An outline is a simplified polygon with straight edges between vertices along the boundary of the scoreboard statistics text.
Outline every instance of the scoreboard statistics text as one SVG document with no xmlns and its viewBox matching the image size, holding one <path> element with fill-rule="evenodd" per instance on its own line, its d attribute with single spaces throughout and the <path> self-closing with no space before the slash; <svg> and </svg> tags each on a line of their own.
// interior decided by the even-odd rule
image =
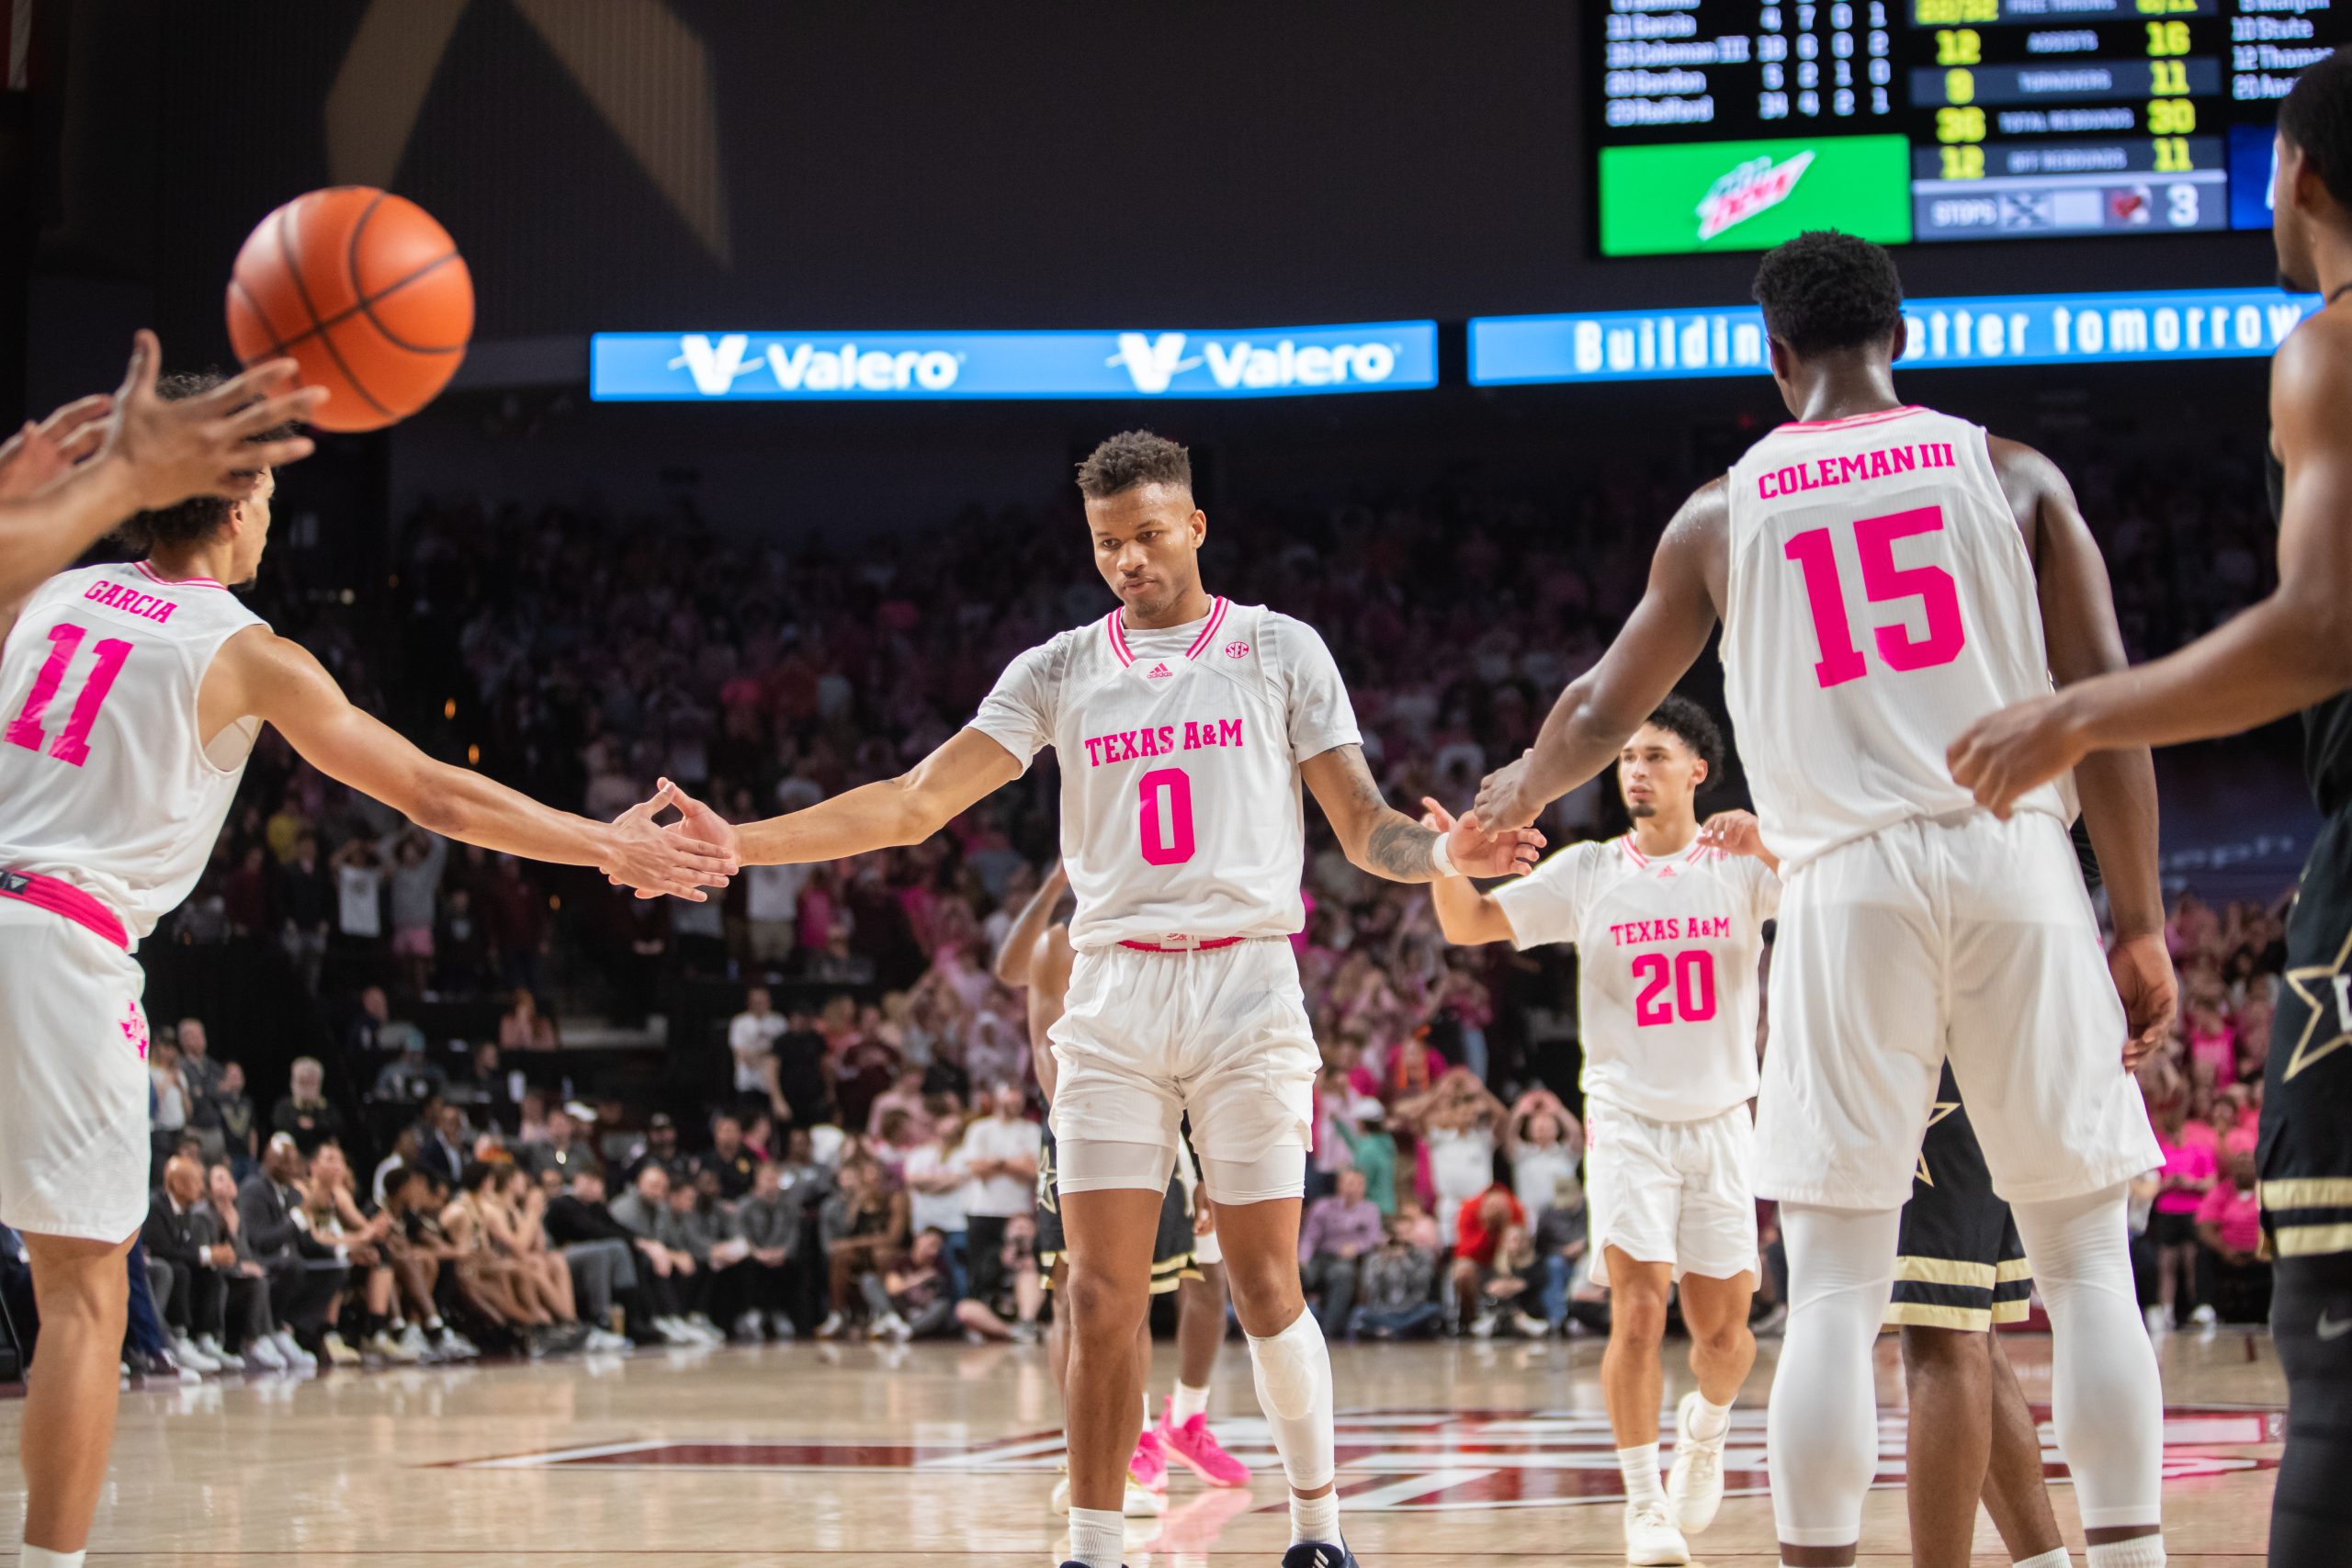
<svg viewBox="0 0 2352 1568">
<path fill-rule="evenodd" d="M 1588 47 L 1601 73 L 1596 94 L 1600 249 L 1610 256 L 1767 247 L 1807 228 L 1833 226 L 1884 243 L 2177 232 L 2268 226 L 2276 108 L 2301 69 L 2352 36 L 2350 0 L 1596 0 Z"/>
</svg>

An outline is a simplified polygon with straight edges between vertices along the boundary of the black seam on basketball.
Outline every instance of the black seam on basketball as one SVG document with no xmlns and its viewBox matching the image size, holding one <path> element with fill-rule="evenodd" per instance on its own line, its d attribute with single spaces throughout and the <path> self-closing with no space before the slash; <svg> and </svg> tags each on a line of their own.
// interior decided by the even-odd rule
<svg viewBox="0 0 2352 1568">
<path fill-rule="evenodd" d="M 313 303 L 309 297 L 288 232 L 293 203 L 279 209 L 278 236 L 282 261 L 318 336 L 336 367 L 350 386 L 378 412 L 391 419 L 400 417 L 373 397 L 352 371 L 321 322 Z"/>
<path fill-rule="evenodd" d="M 467 345 L 463 344 L 445 346 L 426 345 L 411 343 L 391 331 L 372 310 L 373 305 L 450 261 L 458 259 L 458 253 L 453 250 L 372 294 L 362 294 L 354 310 L 364 314 L 383 336 L 405 351 L 419 354 L 447 355 L 462 353 Z"/>
<path fill-rule="evenodd" d="M 451 260 L 460 259 L 454 250 L 393 281 L 384 288 L 364 298 L 359 302 L 275 345 L 282 352 L 365 312 L 368 305 L 383 299 Z M 463 344 L 445 347 L 406 344 L 383 328 L 382 323 L 369 312 L 369 319 L 388 339 L 407 351 L 421 354 L 461 354 L 468 345 Z M 261 314 L 256 301 L 256 314 Z"/>
<path fill-rule="evenodd" d="M 253 294 L 232 272 L 230 287 L 243 298 L 247 308 L 270 338 L 270 344 L 266 358 L 275 358 L 284 355 L 289 345 L 277 336 L 276 327 Z"/>
</svg>

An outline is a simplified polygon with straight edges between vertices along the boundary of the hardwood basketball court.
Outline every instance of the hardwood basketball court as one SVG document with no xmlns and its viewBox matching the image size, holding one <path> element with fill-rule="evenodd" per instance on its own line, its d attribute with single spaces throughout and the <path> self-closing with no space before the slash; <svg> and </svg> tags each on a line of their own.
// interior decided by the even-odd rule
<svg viewBox="0 0 2352 1568">
<path fill-rule="evenodd" d="M 678 1568 L 804 1567 L 912 1555 L 961 1568 L 1058 1563 L 1066 1540 L 1046 1504 L 1060 1450 L 1059 1413 L 1042 1348 L 797 1346 L 234 1382 L 127 1391 L 109 1482 L 91 1544 L 93 1563 L 207 1567 L 294 1561 L 398 1568 L 510 1559 L 605 1566 L 652 1559 Z M 1618 1477 L 1599 1385 L 1600 1341 L 1333 1347 L 1348 1538 L 1365 1563 L 1502 1558 L 1622 1562 Z M 2267 1335 L 2176 1335 L 2160 1345 L 2167 1409 L 2165 1517 L 2175 1565 L 2260 1563 L 2281 1429 L 2284 1384 Z M 1209 1492 L 1179 1467 L 1165 1518 L 1130 1522 L 1127 1568 L 1272 1564 L 1287 1540 L 1283 1487 L 1238 1342 L 1221 1358 L 1212 1419 L 1227 1445 L 1259 1473 L 1251 1492 Z M 1777 1561 L 1763 1470 L 1763 1404 L 1779 1343 L 1767 1340 L 1734 1427 L 1722 1515 L 1692 1548 L 1703 1564 L 1770 1565 Z M 1908 1561 L 1902 1494 L 1903 1393 L 1892 1339 L 1880 1345 L 1883 1466 L 1865 1514 L 1864 1563 Z M 22 1498 L 16 1461 L 23 1404 L 0 1399 L 0 1541 L 13 1542 Z M 2049 1339 L 2006 1338 L 2030 1399 L 2047 1399 Z M 2062 1528 L 2081 1562 L 2071 1487 L 2052 1487 Z M 1978 1562 L 2007 1562 L 1988 1523 L 1979 1521 Z M 1173 1374 L 1172 1347 L 1162 1346 L 1154 1387 L 1163 1393 Z M 1669 1369 L 1667 1405 L 1688 1385 Z"/>
</svg>

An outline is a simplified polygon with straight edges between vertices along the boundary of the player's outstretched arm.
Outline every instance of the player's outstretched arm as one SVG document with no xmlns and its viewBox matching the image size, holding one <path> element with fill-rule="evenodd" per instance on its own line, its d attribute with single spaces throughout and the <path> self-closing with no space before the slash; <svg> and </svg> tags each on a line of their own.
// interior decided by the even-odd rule
<svg viewBox="0 0 2352 1568">
<path fill-rule="evenodd" d="M 1780 868 L 1780 858 L 1769 850 L 1762 840 L 1759 822 L 1753 813 L 1739 809 L 1728 809 L 1711 816 L 1702 824 L 1698 840 L 1702 845 L 1720 849 L 1728 855 L 1757 858 L 1777 875 Z"/>
<path fill-rule="evenodd" d="M 2259 604 L 2165 659 L 2090 680 L 1986 716 L 1962 735 L 1949 752 L 1954 777 L 1989 808 L 2004 811 L 2024 794 L 2095 751 L 2128 745 L 2165 745 L 2237 733 L 2297 711 L 2352 686 L 2352 533 L 2342 523 L 2352 508 L 2352 432 L 2341 416 L 2352 399 L 2352 319 L 2331 310 L 2309 320 L 2281 345 L 2273 362 L 2272 432 L 2290 475 L 2278 538 L 2278 586 Z"/>
<path fill-rule="evenodd" d="M 1319 754 L 1301 764 L 1301 776 L 1330 822 L 1350 862 L 1365 873 L 1400 883 L 1429 883 L 1448 875 L 1504 876 L 1531 869 L 1544 842 L 1543 835 L 1523 825 L 1514 830 L 1490 834 L 1470 817 L 1442 834 L 1396 811 L 1385 802 L 1357 744 L 1346 744 Z M 1436 858 L 1439 844 L 1446 845 L 1446 862 Z"/>
<path fill-rule="evenodd" d="M 832 861 L 880 849 L 915 844 L 931 836 L 983 797 L 1021 775 L 1022 765 L 1004 746 L 982 731 L 967 727 L 899 777 L 861 786 L 805 809 L 740 827 L 734 830 L 741 859 L 744 864 L 799 863 Z"/>
<path fill-rule="evenodd" d="M 422 828 L 465 842 L 552 863 L 598 866 L 631 884 L 701 901 L 703 886 L 723 887 L 736 866 L 730 857 L 694 839 L 662 829 L 652 818 L 672 801 L 666 792 L 608 825 L 545 807 L 474 772 L 434 761 L 379 720 L 354 706 L 324 667 L 300 646 L 257 626 L 233 636 L 216 657 L 198 696 L 204 733 L 214 734 L 249 715 L 277 727 L 298 753 L 330 776 L 401 811 Z"/>
<path fill-rule="evenodd" d="M 1010 988 L 1022 989 L 1030 984 L 1032 968 L 1038 954 L 1038 943 L 1052 920 L 1053 912 L 1069 887 L 1065 866 L 1057 860 L 1023 908 L 998 952 L 993 967 L 994 978 Z"/>
<path fill-rule="evenodd" d="M 1534 744 L 1521 758 L 1487 777 L 1474 807 L 1476 818 L 1491 829 L 1530 825 L 1547 805 L 1606 768 L 1703 650 L 1718 616 L 1709 565 L 1724 560 L 1728 513 L 1726 481 L 1718 479 L 1695 492 L 1668 524 L 1657 548 L 1645 593 L 1597 665 L 1568 685 L 1550 712 Z"/>
<path fill-rule="evenodd" d="M 0 476 L 0 608 L 13 607 L 43 581 L 72 564 L 89 546 L 138 512 L 164 508 L 199 493 L 242 498 L 259 483 L 259 470 L 296 461 L 313 449 L 306 436 L 253 443 L 259 432 L 306 417 L 326 395 L 322 389 L 288 389 L 298 369 L 291 358 L 266 362 L 198 397 L 168 402 L 155 390 L 161 349 L 153 333 L 137 333 L 126 379 L 112 398 L 81 399 L 13 440 Z"/>
<path fill-rule="evenodd" d="M 1490 894 L 1480 891 L 1465 875 L 1441 876 L 1430 883 L 1431 902 L 1442 931 L 1449 943 L 1466 946 L 1514 940 L 1512 929 L 1501 906 Z M 1437 834 L 1451 834 L 1457 826 L 1456 819 L 1434 798 L 1423 797 L 1421 825 Z"/>
</svg>

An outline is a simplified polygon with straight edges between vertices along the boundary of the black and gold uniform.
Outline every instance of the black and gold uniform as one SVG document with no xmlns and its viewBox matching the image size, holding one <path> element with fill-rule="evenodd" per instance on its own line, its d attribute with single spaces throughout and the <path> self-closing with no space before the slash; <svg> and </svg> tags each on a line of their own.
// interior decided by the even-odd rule
<svg viewBox="0 0 2352 1568">
<path fill-rule="evenodd" d="M 1159 1213 L 1149 1292 L 1158 1296 L 1175 1291 L 1183 1278 L 1200 1278 L 1194 1258 L 1195 1239 L 1190 1199 L 1182 1179 L 1173 1173 Z M 1050 1124 L 1044 1131 L 1036 1179 L 1035 1248 L 1039 1270 L 1047 1288 L 1051 1289 L 1053 1269 L 1066 1249 L 1057 1184 L 1057 1148 Z M 1179 1150 L 1179 1159 L 1191 1159 L 1190 1146 Z"/>
<path fill-rule="evenodd" d="M 1883 1320 L 1886 1326 L 1917 1326 L 1984 1332 L 1996 1324 L 2023 1321 L 2030 1310 L 2031 1277 L 2009 1206 L 1997 1196 L 1949 1064 L 1945 1065 L 1909 1198 L 1902 1213 L 1893 1296 Z"/>
</svg>

